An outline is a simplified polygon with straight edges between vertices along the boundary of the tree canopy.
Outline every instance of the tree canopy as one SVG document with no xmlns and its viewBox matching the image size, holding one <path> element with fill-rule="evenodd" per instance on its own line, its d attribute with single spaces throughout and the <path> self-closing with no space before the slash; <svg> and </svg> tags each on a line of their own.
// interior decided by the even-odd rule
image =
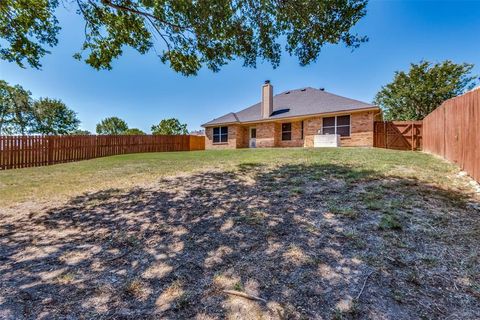
<svg viewBox="0 0 480 320">
<path fill-rule="evenodd" d="M 301 66 L 315 61 L 324 45 L 342 43 L 351 48 L 355 48 L 368 39 L 351 32 L 352 27 L 366 14 L 367 0 L 313 0 L 291 1 L 267 0 L 261 1 L 239 0 L 214 0 L 192 1 L 166 0 L 159 1 L 143 0 L 75 0 L 76 11 L 85 21 L 85 39 L 80 51 L 74 55 L 78 60 L 83 60 L 96 69 L 111 69 L 113 60 L 122 55 L 124 47 L 128 46 L 143 54 L 153 50 L 170 68 L 185 75 L 194 75 L 204 66 L 216 72 L 224 65 L 235 58 L 243 60 L 243 66 L 255 67 L 258 59 L 269 62 L 275 67 L 279 65 L 282 49 L 278 39 L 285 39 L 285 52 L 298 57 Z M 0 38 L 4 40 L 0 48 L 0 58 L 22 66 L 29 65 L 35 68 L 41 68 L 41 58 L 49 52 L 48 48 L 58 44 L 59 23 L 55 15 L 59 0 L 2 0 L 0 4 Z"/>
<path fill-rule="evenodd" d="M 91 132 L 87 130 L 78 129 L 73 131 L 69 134 L 74 135 L 91 135 Z"/>
<path fill-rule="evenodd" d="M 141 130 L 137 128 L 131 128 L 127 129 L 124 133 L 124 134 L 129 135 L 145 135 L 146 133 Z"/>
<path fill-rule="evenodd" d="M 29 133 L 50 134 L 71 134 L 77 130 L 80 122 L 77 117 L 75 112 L 67 107 L 62 101 L 54 99 L 45 98 L 41 98 L 37 100 L 32 99 L 31 92 L 18 85 L 13 86 L 0 79 L 0 134 L 25 134 Z"/>
<path fill-rule="evenodd" d="M 188 134 L 187 125 L 188 124 L 181 124 L 179 120 L 175 118 L 172 118 L 168 119 L 162 119 L 158 125 L 153 125 L 151 128 L 152 134 L 157 135 L 183 135 Z"/>
<path fill-rule="evenodd" d="M 24 134 L 31 131 L 34 119 L 33 113 L 31 93 L 19 85 L 11 86 L 6 81 L 0 80 L 0 134 L 18 134 L 16 133 Z"/>
<path fill-rule="evenodd" d="M 33 109 L 35 119 L 33 132 L 49 135 L 57 135 L 70 134 L 78 129 L 80 123 L 75 112 L 67 107 L 61 100 L 45 98 L 41 98 L 34 102 Z"/>
<path fill-rule="evenodd" d="M 422 61 L 417 64 L 411 64 L 409 72 L 397 71 L 392 82 L 382 87 L 376 95 L 373 103 L 381 107 L 384 111 L 384 118 L 387 120 L 421 120 L 439 106 L 446 100 L 461 94 L 475 86 L 475 81 L 476 77 L 471 75 L 473 65 L 465 63 L 461 64 L 456 64 L 448 60 L 443 62 L 434 64 L 426 61 Z"/>
<path fill-rule="evenodd" d="M 126 134 L 124 133 L 128 130 L 128 126 L 127 123 L 123 120 L 117 117 L 110 117 L 105 119 L 104 119 L 99 123 L 96 126 L 96 130 L 97 134 L 110 135 L 117 135 Z"/>
</svg>

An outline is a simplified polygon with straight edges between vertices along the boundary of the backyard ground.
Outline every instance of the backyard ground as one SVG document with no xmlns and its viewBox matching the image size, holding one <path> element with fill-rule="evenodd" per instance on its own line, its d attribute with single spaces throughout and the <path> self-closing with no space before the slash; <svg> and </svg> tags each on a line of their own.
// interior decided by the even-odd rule
<svg viewBox="0 0 480 320">
<path fill-rule="evenodd" d="M 139 319 L 407 319 L 476 319 L 480 313 L 480 200 L 475 185 L 454 166 L 426 154 L 377 149 L 346 148 L 314 150 L 296 149 L 215 151 L 126 155 L 53 166 L 0 172 L 0 319 Z M 222 291 L 233 290 L 262 298 L 254 301 Z"/>
</svg>

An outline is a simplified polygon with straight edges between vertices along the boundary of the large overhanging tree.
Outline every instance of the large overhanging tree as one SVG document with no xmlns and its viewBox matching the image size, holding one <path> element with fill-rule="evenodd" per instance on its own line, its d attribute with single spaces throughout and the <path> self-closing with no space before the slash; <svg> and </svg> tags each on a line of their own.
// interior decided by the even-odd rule
<svg viewBox="0 0 480 320">
<path fill-rule="evenodd" d="M 351 29 L 366 13 L 367 0 L 158 0 L 73 0 L 85 22 L 85 40 L 81 49 L 75 56 L 97 69 L 111 69 L 112 61 L 121 55 L 125 46 L 131 47 L 143 54 L 154 49 L 162 61 L 176 71 L 186 75 L 195 75 L 203 65 L 216 72 L 230 60 L 240 58 L 245 66 L 255 67 L 258 60 L 268 61 L 275 67 L 279 65 L 282 50 L 279 39 L 286 40 L 285 50 L 290 54 L 297 56 L 301 65 L 306 65 L 316 60 L 323 46 L 327 44 L 343 43 L 348 47 L 355 48 L 368 39 L 351 33 Z M 1 0 L 0 6 L 0 59 L 16 62 L 20 66 L 30 65 L 35 68 L 41 68 L 40 60 L 48 51 L 48 47 L 56 46 L 59 25 L 54 13 L 59 4 L 59 0 Z"/>
</svg>

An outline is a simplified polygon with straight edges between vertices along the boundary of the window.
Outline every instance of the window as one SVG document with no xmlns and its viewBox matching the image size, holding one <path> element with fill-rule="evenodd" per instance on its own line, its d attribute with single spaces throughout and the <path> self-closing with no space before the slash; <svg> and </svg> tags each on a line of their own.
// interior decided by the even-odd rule
<svg viewBox="0 0 480 320">
<path fill-rule="evenodd" d="M 228 141 L 228 127 L 226 126 L 222 127 L 214 127 L 213 130 L 213 143 L 227 143 Z"/>
<path fill-rule="evenodd" d="M 328 117 L 323 118 L 323 122 L 322 131 L 323 134 L 338 134 L 341 136 L 350 136 L 350 115 L 346 115 L 342 116 Z"/>
<path fill-rule="evenodd" d="M 291 123 L 284 123 L 280 126 L 282 126 L 282 141 L 291 140 Z"/>
<path fill-rule="evenodd" d="M 303 141 L 304 137 L 304 122 L 302 119 L 301 124 L 301 138 Z"/>
</svg>

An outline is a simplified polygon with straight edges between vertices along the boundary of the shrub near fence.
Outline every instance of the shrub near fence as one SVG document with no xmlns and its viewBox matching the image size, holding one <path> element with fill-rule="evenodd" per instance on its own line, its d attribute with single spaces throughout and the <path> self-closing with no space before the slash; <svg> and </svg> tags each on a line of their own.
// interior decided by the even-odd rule
<svg viewBox="0 0 480 320">
<path fill-rule="evenodd" d="M 91 135 L 89 136 L 0 136 L 0 169 L 7 169 L 40 166 L 75 161 L 90 159 L 99 157 L 131 153 L 154 152 L 180 151 L 203 150 L 205 147 L 205 138 L 201 136 L 179 135 L 98 135 Z"/>
<path fill-rule="evenodd" d="M 447 100 L 438 108 L 431 113 L 423 120 L 424 130 L 424 150 L 431 153 L 439 155 L 446 159 L 459 165 L 464 170 L 472 176 L 475 180 L 480 182 L 480 88 L 457 97 Z"/>
</svg>

